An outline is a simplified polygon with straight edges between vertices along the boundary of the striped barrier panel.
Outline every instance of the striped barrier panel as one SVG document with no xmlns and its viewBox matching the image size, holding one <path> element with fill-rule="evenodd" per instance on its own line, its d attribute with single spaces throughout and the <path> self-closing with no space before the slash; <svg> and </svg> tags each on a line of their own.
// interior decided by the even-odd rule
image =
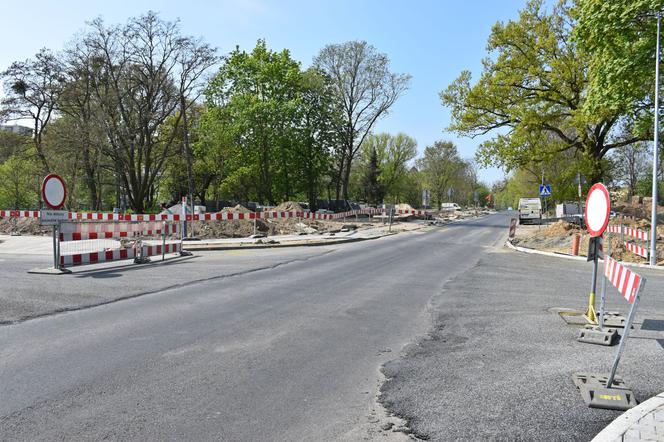
<svg viewBox="0 0 664 442">
<path fill-rule="evenodd" d="M 634 228 L 626 227 L 624 227 L 624 234 L 635 239 L 637 239 L 647 241 L 649 236 L 648 232 Z"/>
<path fill-rule="evenodd" d="M 137 257 L 135 248 L 128 248 L 124 249 L 118 249 L 96 252 L 92 252 L 60 256 L 60 262 L 61 266 L 66 267 L 94 264 L 98 263 L 132 259 L 138 258 Z M 143 257 L 162 255 L 162 251 L 166 254 L 181 252 L 181 242 L 173 242 L 162 245 L 143 245 L 141 251 Z"/>
<path fill-rule="evenodd" d="M 635 254 L 647 259 L 649 258 L 649 249 L 645 247 L 640 246 L 634 243 L 625 241 L 624 244 L 627 250 Z"/>
<path fill-rule="evenodd" d="M 331 214 L 316 213 L 307 211 L 275 211 L 240 213 L 225 212 L 198 214 L 183 216 L 179 214 L 129 214 L 106 212 L 69 212 L 68 219 L 75 221 L 121 221 L 136 222 L 159 221 L 180 221 L 185 219 L 189 221 L 213 221 L 267 219 L 300 218 L 326 220 L 337 219 L 361 214 L 368 215 L 386 212 L 386 209 L 378 209 L 371 208 Z M 0 218 L 39 218 L 41 212 L 33 211 L 0 210 Z M 398 210 L 394 213 L 421 216 L 425 216 L 432 213 L 424 210 Z"/>
<path fill-rule="evenodd" d="M 106 262 L 120 260 L 132 259 L 136 258 L 136 252 L 134 248 L 130 248 L 126 249 L 119 249 L 68 255 L 64 255 L 60 256 L 60 266 L 67 267 L 81 265 L 93 264 L 101 262 Z"/>
<path fill-rule="evenodd" d="M 608 225 L 606 231 L 609 233 L 613 233 L 620 234 L 621 232 L 622 225 L 617 225 L 619 226 L 613 225 Z"/>
<path fill-rule="evenodd" d="M 165 254 L 173 253 L 177 253 L 181 252 L 181 242 L 172 242 L 161 245 L 146 245 L 142 246 L 142 256 L 145 257 L 162 255 L 162 251 Z"/>
<path fill-rule="evenodd" d="M 177 224 L 167 224 L 165 225 L 161 222 L 151 222 L 131 224 L 126 222 L 118 223 L 63 223 L 60 227 L 60 242 L 104 239 L 114 239 L 133 238 L 141 236 L 166 235 L 173 235 L 178 233 L 179 229 Z"/>
<path fill-rule="evenodd" d="M 624 266 L 612 258 L 608 257 L 607 258 L 604 263 L 604 275 L 629 303 L 632 304 L 640 288 L 642 277 Z"/>
</svg>

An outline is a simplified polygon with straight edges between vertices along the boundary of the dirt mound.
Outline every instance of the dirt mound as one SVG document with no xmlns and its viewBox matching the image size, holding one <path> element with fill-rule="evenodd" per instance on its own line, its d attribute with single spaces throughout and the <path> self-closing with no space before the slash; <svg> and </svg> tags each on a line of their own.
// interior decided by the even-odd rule
<svg viewBox="0 0 664 442">
<path fill-rule="evenodd" d="M 226 207 L 221 210 L 221 213 L 252 213 L 250 212 L 252 211 L 245 207 L 240 204 L 235 205 L 237 206 L 231 207 Z"/>
<path fill-rule="evenodd" d="M 22 234 L 23 235 L 48 235 L 52 231 L 50 226 L 41 226 L 37 218 L 20 218 L 17 220 L 6 218 L 0 218 L 0 234 L 9 234 L 13 232 Z"/>
<path fill-rule="evenodd" d="M 571 223 L 561 220 L 560 220 L 541 230 L 541 235 L 550 237 L 559 236 L 566 236 L 574 234 L 579 232 L 580 228 L 575 224 Z"/>
<path fill-rule="evenodd" d="M 411 211 L 415 210 L 412 206 L 406 203 L 401 203 L 403 204 L 398 204 L 395 206 L 395 210 L 398 211 Z"/>
<path fill-rule="evenodd" d="M 277 211 L 299 212 L 303 212 L 304 210 L 299 204 L 299 203 L 292 201 L 287 201 L 278 205 L 274 210 Z"/>
</svg>

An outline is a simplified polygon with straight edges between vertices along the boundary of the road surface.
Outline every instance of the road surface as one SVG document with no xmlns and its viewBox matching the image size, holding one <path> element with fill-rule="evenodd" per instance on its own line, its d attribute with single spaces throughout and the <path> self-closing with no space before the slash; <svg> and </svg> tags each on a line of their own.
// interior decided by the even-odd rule
<svg viewBox="0 0 664 442">
<path fill-rule="evenodd" d="M 510 218 L 500 214 L 439 228 L 406 233 L 367 242 L 299 252 L 272 252 L 269 266 L 261 266 L 262 255 L 243 255 L 244 268 L 225 277 L 189 282 L 181 286 L 108 304 L 0 327 L 0 428 L 2 440 L 99 440 L 103 439 L 186 440 L 357 440 L 400 436 L 380 429 L 381 411 L 374 400 L 381 384 L 380 365 L 399 356 L 402 347 L 428 331 L 432 315 L 431 300 L 451 280 L 472 270 L 481 258 L 502 245 Z M 129 290 L 141 281 L 131 277 L 119 277 L 114 280 L 100 280 L 99 290 Z M 195 261 L 156 270 L 185 278 Z M 235 255 L 217 255 L 222 267 Z M 77 282 L 95 288 L 93 278 Z M 280 262 L 273 253 L 286 253 Z"/>
</svg>

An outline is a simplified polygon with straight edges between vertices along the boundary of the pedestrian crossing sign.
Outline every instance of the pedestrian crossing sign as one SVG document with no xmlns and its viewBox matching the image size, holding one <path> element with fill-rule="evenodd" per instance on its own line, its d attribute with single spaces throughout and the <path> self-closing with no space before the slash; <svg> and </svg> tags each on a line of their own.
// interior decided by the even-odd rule
<svg viewBox="0 0 664 442">
<path fill-rule="evenodd" d="M 551 196 L 551 186 L 549 185 L 540 185 L 539 188 L 539 195 L 542 197 L 547 197 Z"/>
</svg>

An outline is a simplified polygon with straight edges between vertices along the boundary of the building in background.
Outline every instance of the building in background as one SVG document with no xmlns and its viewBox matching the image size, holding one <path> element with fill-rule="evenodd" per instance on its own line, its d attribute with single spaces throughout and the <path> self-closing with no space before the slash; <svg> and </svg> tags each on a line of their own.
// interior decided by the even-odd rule
<svg viewBox="0 0 664 442">
<path fill-rule="evenodd" d="M 0 125 L 0 130 L 2 130 L 6 131 L 25 136 L 32 136 L 33 132 L 34 131 L 30 128 L 25 126 L 15 124 L 11 125 Z"/>
</svg>

